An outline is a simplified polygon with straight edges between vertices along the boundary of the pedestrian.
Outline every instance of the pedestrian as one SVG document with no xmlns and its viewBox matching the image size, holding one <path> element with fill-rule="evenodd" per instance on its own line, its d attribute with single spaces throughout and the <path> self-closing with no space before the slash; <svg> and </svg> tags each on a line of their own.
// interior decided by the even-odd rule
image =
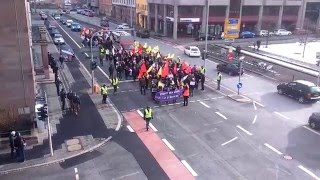
<svg viewBox="0 0 320 180">
<path fill-rule="evenodd" d="M 63 83 L 61 82 L 59 77 L 57 77 L 55 81 L 56 88 L 57 92 L 58 97 L 59 96 L 60 90 L 60 85 Z"/>
<path fill-rule="evenodd" d="M 236 57 L 239 57 L 241 52 L 241 47 L 238 45 L 236 48 Z"/>
<path fill-rule="evenodd" d="M 20 162 L 24 162 L 25 160 L 25 155 L 24 148 L 26 144 L 25 145 L 25 141 L 24 139 L 21 135 L 20 133 L 16 133 L 16 137 L 14 143 L 16 148 L 17 156 L 17 161 Z"/>
<path fill-rule="evenodd" d="M 257 42 L 257 50 L 258 52 L 261 44 L 261 41 L 259 39 Z"/>
<path fill-rule="evenodd" d="M 60 64 L 61 69 L 63 69 L 64 65 L 64 58 L 61 54 L 59 58 Z"/>
<path fill-rule="evenodd" d="M 151 119 L 153 119 L 153 115 L 152 110 L 148 105 L 144 112 L 144 119 L 146 122 L 146 129 L 148 132 L 149 128 L 149 124 Z"/>
<path fill-rule="evenodd" d="M 220 85 L 222 78 L 222 76 L 220 72 L 218 72 L 217 75 L 217 90 L 220 90 Z"/>
<path fill-rule="evenodd" d="M 106 104 L 107 94 L 107 88 L 106 84 L 103 84 L 101 88 L 102 102 L 102 104 Z"/>
<path fill-rule="evenodd" d="M 9 141 L 11 152 L 11 159 L 14 159 L 15 157 L 15 148 L 14 144 L 16 133 L 15 131 L 11 131 L 10 135 L 9 136 Z"/>
<path fill-rule="evenodd" d="M 141 95 L 146 95 L 146 79 L 145 74 L 142 76 L 143 77 L 139 79 L 140 89 Z"/>
<path fill-rule="evenodd" d="M 100 55 L 99 53 L 100 65 L 103 66 L 103 60 L 105 56 L 105 50 L 103 46 L 100 46 L 99 49 Z"/>
<path fill-rule="evenodd" d="M 113 78 L 114 71 L 114 67 L 112 63 L 110 63 L 110 65 L 108 69 L 109 69 L 109 72 L 110 78 Z"/>
<path fill-rule="evenodd" d="M 185 85 L 184 87 L 183 96 L 184 102 L 184 106 L 188 106 L 188 100 L 190 93 L 190 91 L 188 85 Z"/>
<path fill-rule="evenodd" d="M 122 70 L 123 72 L 121 64 L 118 64 L 116 70 L 118 79 L 121 80 L 122 80 Z"/>
<path fill-rule="evenodd" d="M 254 52 L 256 49 L 256 42 L 255 41 L 253 42 Z"/>
<path fill-rule="evenodd" d="M 201 75 L 201 90 L 204 90 L 205 76 L 205 75 L 201 73 L 200 77 Z"/>
<path fill-rule="evenodd" d="M 67 94 L 66 93 L 63 87 L 60 92 L 60 98 L 62 105 L 62 110 L 65 110 L 65 102 Z"/>
<path fill-rule="evenodd" d="M 51 62 L 52 55 L 50 53 L 49 51 L 47 55 L 48 55 L 48 60 L 50 67 L 51 65 L 52 60 Z"/>
<path fill-rule="evenodd" d="M 118 78 L 117 77 L 113 77 L 115 78 L 112 78 L 112 85 L 114 89 L 113 95 L 114 94 L 118 91 L 117 90 L 119 82 Z"/>
<path fill-rule="evenodd" d="M 192 77 L 190 81 L 190 94 L 192 98 L 193 96 L 193 94 L 196 82 L 195 81 L 195 77 Z"/>
</svg>

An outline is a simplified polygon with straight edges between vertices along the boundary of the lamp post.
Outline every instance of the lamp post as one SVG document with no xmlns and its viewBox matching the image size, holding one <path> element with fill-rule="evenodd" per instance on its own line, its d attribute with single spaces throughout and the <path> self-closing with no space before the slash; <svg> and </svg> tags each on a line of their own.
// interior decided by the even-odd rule
<svg viewBox="0 0 320 180">
<path fill-rule="evenodd" d="M 268 48 L 269 38 L 270 34 L 269 30 L 267 34 L 266 44 L 265 48 Z"/>
<path fill-rule="evenodd" d="M 206 69 L 206 62 L 208 50 L 208 26 L 209 10 L 209 0 L 206 0 L 206 20 L 205 35 L 205 45 L 204 60 L 204 69 Z"/>
<path fill-rule="evenodd" d="M 303 53 L 302 54 L 302 58 L 304 58 L 306 46 L 307 45 L 308 33 L 307 31 L 304 43 Z"/>
<path fill-rule="evenodd" d="M 239 58 L 238 56 L 239 66 L 239 71 L 238 84 L 242 83 L 241 82 L 241 77 L 242 65 L 243 59 L 246 57 L 244 56 L 240 56 Z M 239 96 L 240 92 L 240 89 L 241 87 L 236 88 L 238 89 L 237 93 Z"/>
</svg>

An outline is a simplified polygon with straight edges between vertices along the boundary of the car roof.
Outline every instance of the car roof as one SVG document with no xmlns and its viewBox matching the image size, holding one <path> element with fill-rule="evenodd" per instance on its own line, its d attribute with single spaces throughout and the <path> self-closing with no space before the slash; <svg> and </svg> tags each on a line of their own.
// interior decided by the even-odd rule
<svg viewBox="0 0 320 180">
<path fill-rule="evenodd" d="M 191 48 L 195 48 L 200 49 L 196 46 L 188 46 Z"/>
<path fill-rule="evenodd" d="M 310 87 L 315 86 L 317 86 L 313 83 L 305 80 L 297 80 L 292 82 L 296 82 Z"/>
<path fill-rule="evenodd" d="M 113 31 L 114 34 L 120 36 L 131 36 L 131 34 L 125 31 Z"/>
<path fill-rule="evenodd" d="M 73 22 L 73 20 L 69 19 L 66 21 Z"/>
</svg>

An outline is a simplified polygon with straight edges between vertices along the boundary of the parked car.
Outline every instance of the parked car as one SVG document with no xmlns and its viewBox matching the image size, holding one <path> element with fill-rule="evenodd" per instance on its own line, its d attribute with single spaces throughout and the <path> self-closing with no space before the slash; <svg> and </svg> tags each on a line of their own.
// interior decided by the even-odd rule
<svg viewBox="0 0 320 180">
<path fill-rule="evenodd" d="M 240 38 L 251 38 L 255 37 L 255 33 L 254 33 L 250 31 L 243 31 L 242 33 L 241 31 Z"/>
<path fill-rule="evenodd" d="M 66 25 L 67 21 L 65 19 L 61 19 L 60 22 L 64 25 Z"/>
<path fill-rule="evenodd" d="M 197 36 L 195 40 L 200 41 L 201 41 L 205 40 L 206 36 L 205 38 L 205 33 L 200 33 L 199 36 Z M 207 39 L 210 40 L 211 40 L 215 39 L 215 36 L 214 36 L 210 34 L 209 33 Z"/>
<path fill-rule="evenodd" d="M 277 86 L 278 95 L 279 94 L 284 94 L 288 96 L 290 96 L 296 99 L 301 103 L 308 102 L 317 102 L 320 98 L 320 88 L 313 83 L 308 81 L 302 80 L 297 80 L 287 83 L 282 83 Z"/>
<path fill-rule="evenodd" d="M 67 27 L 71 27 L 71 25 L 73 22 L 73 20 L 68 19 L 66 22 Z"/>
<path fill-rule="evenodd" d="M 189 56 L 192 57 L 200 57 L 201 55 L 201 53 L 198 47 L 194 46 L 186 46 L 184 50 L 184 53 Z"/>
<path fill-rule="evenodd" d="M 84 10 L 82 9 L 78 9 L 76 10 L 77 14 L 82 14 L 80 13 Z"/>
<path fill-rule="evenodd" d="M 274 35 L 274 33 L 270 31 L 266 30 L 261 30 L 260 29 L 259 36 L 264 37 L 270 36 Z"/>
<path fill-rule="evenodd" d="M 71 26 L 71 31 L 81 31 L 81 25 L 78 23 L 72 23 Z"/>
<path fill-rule="evenodd" d="M 61 34 L 55 34 L 53 38 L 54 44 L 58 45 L 59 44 L 65 44 L 65 40 L 63 38 Z"/>
<path fill-rule="evenodd" d="M 55 35 L 56 34 L 60 34 L 60 32 L 56 29 L 52 29 L 50 33 L 50 34 L 53 38 Z"/>
<path fill-rule="evenodd" d="M 45 14 L 41 14 L 41 19 L 43 20 L 47 20 L 48 16 Z"/>
<path fill-rule="evenodd" d="M 56 20 L 60 20 L 61 18 L 61 16 L 59 15 L 55 15 L 54 18 Z"/>
<path fill-rule="evenodd" d="M 149 38 L 150 36 L 150 32 L 149 31 L 144 29 L 141 29 L 137 31 L 136 34 L 137 37 L 145 38 Z"/>
<path fill-rule="evenodd" d="M 279 29 L 275 31 L 274 30 L 274 34 L 278 36 L 281 36 L 292 35 L 292 32 L 290 31 L 288 31 L 284 29 Z"/>
<path fill-rule="evenodd" d="M 130 27 L 127 23 L 123 23 L 119 25 L 118 25 L 116 29 L 130 29 Z"/>
<path fill-rule="evenodd" d="M 48 30 L 56 29 L 56 26 L 52 25 L 49 25 L 48 28 Z"/>
<path fill-rule="evenodd" d="M 309 122 L 308 120 L 309 126 L 313 129 L 319 129 L 320 127 L 320 113 L 318 112 L 314 112 L 316 113 L 312 113 L 312 114 L 309 118 Z"/>
<path fill-rule="evenodd" d="M 242 76 L 244 72 L 244 69 L 243 68 L 239 69 L 239 62 L 235 61 L 234 62 L 226 63 L 222 63 L 217 65 L 217 70 L 221 72 L 228 73 L 230 76 L 239 75 L 239 72 Z"/>
</svg>

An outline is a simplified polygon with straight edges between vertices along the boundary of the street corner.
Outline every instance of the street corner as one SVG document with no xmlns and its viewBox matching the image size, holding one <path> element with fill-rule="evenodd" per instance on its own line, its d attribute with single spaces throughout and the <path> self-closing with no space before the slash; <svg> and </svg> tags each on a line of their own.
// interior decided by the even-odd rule
<svg viewBox="0 0 320 180">
<path fill-rule="evenodd" d="M 229 94 L 231 95 L 227 95 L 228 97 L 238 102 L 245 103 L 249 103 L 253 101 L 249 98 L 243 95 L 233 94 Z"/>
</svg>

